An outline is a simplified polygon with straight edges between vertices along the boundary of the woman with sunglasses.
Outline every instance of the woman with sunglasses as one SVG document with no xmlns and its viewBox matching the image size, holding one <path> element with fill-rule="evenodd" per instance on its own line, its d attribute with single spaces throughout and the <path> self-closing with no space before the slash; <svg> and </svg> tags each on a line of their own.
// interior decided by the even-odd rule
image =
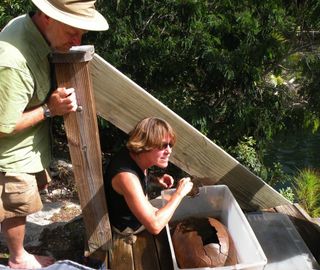
<svg viewBox="0 0 320 270">
<path fill-rule="evenodd" d="M 104 177 L 106 197 L 110 220 L 114 232 L 126 236 L 136 234 L 145 229 L 154 234 L 158 234 L 170 220 L 175 210 L 178 206 L 183 198 L 189 193 L 193 185 L 189 177 L 183 178 L 178 182 L 175 192 L 164 206 L 158 209 L 151 204 L 147 197 L 148 173 L 148 169 L 153 166 L 164 168 L 168 166 L 169 159 L 176 137 L 172 128 L 167 122 L 162 119 L 154 117 L 149 117 L 140 121 L 129 134 L 129 138 L 125 148 L 121 151 L 111 160 L 106 169 Z M 162 178 L 158 179 L 160 185 L 166 188 L 172 187 L 174 182 L 173 178 L 169 175 L 165 174 Z"/>
</svg>

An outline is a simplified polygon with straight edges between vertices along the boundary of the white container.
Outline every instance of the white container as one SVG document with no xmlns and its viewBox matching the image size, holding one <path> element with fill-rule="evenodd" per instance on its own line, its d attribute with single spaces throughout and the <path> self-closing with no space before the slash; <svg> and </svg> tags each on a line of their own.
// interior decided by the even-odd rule
<svg viewBox="0 0 320 270">
<path fill-rule="evenodd" d="M 219 270 L 244 269 L 251 270 L 258 270 L 263 269 L 267 262 L 266 257 L 258 241 L 245 216 L 228 187 L 224 185 L 214 185 L 210 186 L 205 186 L 200 188 L 199 193 L 196 197 L 185 197 L 182 201 L 172 217 L 171 221 L 178 221 L 190 217 L 200 218 L 203 217 L 212 217 L 216 218 L 227 227 L 230 234 L 234 242 L 237 254 L 238 263 L 232 266 L 196 268 L 188 268 L 188 270 L 210 269 Z M 175 270 L 180 270 L 176 259 L 169 227 L 167 224 L 166 229 L 174 267 Z M 162 190 L 162 196 L 163 204 L 166 204 L 166 197 L 174 192 L 174 188 L 167 190 Z"/>
<path fill-rule="evenodd" d="M 250 213 L 246 215 L 249 223 L 253 229 L 268 259 L 268 263 L 265 268 L 265 270 L 276 270 L 280 269 L 301 270 L 319 270 L 320 266 L 290 219 L 287 215 L 279 213 L 261 212 L 259 213 Z"/>
</svg>

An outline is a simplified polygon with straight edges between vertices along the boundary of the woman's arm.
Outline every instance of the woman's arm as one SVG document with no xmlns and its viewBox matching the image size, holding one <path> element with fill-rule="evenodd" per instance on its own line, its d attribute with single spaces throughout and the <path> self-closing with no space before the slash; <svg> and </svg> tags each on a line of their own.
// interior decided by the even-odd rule
<svg viewBox="0 0 320 270">
<path fill-rule="evenodd" d="M 167 204 L 163 207 L 159 209 L 153 207 L 144 194 L 141 185 L 137 176 L 131 173 L 123 172 L 118 174 L 113 178 L 112 183 L 113 188 L 120 194 L 123 195 L 131 211 L 150 233 L 154 234 L 158 234 L 165 226 L 171 218 L 175 210 L 181 202 L 182 198 L 188 194 L 192 187 L 192 183 L 189 178 L 184 178 L 179 181 L 178 186 L 176 192 L 172 195 Z"/>
</svg>

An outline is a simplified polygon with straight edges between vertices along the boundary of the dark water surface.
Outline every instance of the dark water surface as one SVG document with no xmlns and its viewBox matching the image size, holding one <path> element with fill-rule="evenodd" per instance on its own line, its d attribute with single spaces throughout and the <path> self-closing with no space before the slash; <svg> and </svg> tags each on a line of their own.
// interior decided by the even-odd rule
<svg viewBox="0 0 320 270">
<path fill-rule="evenodd" d="M 276 137 L 273 142 L 268 145 L 267 148 L 264 160 L 267 166 L 271 166 L 273 162 L 279 162 L 283 167 L 284 172 L 291 175 L 295 175 L 297 171 L 305 168 L 309 168 L 320 169 L 320 131 L 314 134 L 309 130 L 301 130 L 299 131 L 287 132 Z"/>
</svg>

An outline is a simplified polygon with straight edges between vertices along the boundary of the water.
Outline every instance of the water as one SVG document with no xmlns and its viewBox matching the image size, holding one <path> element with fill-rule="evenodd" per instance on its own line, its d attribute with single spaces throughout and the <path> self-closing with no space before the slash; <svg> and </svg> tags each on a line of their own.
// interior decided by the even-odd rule
<svg viewBox="0 0 320 270">
<path fill-rule="evenodd" d="M 273 142 L 268 145 L 264 159 L 265 164 L 269 167 L 274 162 L 279 162 L 283 167 L 284 172 L 290 175 L 295 175 L 297 171 L 305 168 L 309 168 L 320 169 L 320 131 L 314 134 L 309 130 L 299 130 L 301 131 L 288 132 L 281 134 L 275 138 Z"/>
</svg>

